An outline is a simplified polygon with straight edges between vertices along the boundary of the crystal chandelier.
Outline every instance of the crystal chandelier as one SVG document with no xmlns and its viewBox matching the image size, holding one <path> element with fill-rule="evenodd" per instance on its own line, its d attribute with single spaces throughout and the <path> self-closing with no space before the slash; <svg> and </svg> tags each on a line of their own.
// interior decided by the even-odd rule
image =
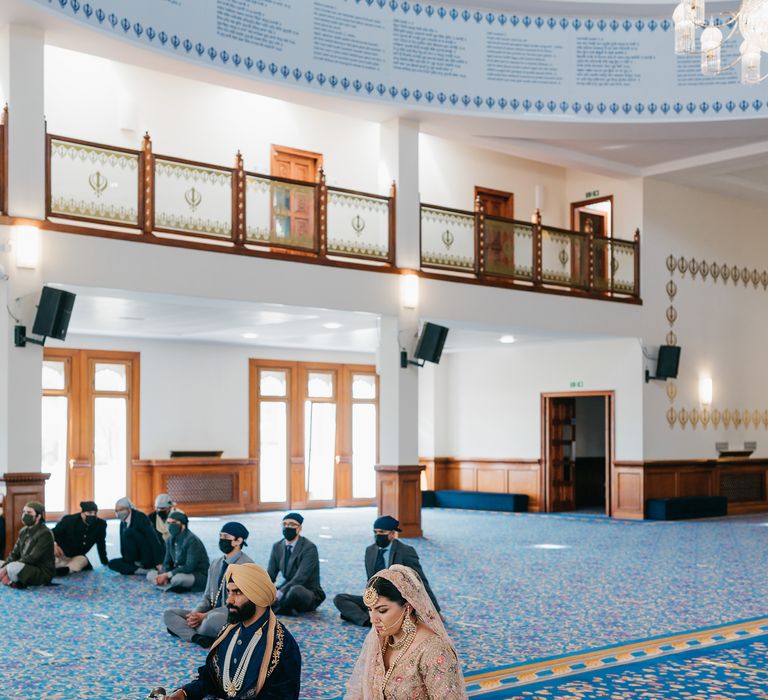
<svg viewBox="0 0 768 700">
<path fill-rule="evenodd" d="M 704 75 L 717 75 L 741 62 L 741 83 L 747 85 L 756 85 L 768 76 L 761 76 L 761 54 L 768 51 L 768 0 L 742 0 L 737 13 L 720 13 L 717 20 L 713 17 L 707 20 L 705 12 L 705 0 L 682 0 L 674 10 L 673 19 L 675 30 L 675 53 L 679 55 L 696 53 L 696 29 L 701 29 L 700 42 L 701 70 Z M 736 35 L 737 29 L 742 40 L 739 51 L 739 57 L 727 66 L 721 67 L 721 47 Z"/>
</svg>

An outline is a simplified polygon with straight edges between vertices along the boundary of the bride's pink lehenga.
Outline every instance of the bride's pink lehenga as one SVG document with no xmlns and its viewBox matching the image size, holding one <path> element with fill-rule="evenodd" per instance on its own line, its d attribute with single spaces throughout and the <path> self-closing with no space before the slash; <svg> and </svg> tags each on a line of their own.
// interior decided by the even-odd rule
<svg viewBox="0 0 768 700">
<path fill-rule="evenodd" d="M 467 697 L 463 675 L 453 646 L 442 622 L 423 586 L 419 577 L 412 569 L 398 564 L 377 573 L 377 577 L 388 579 L 412 607 L 420 622 L 425 625 L 434 633 L 413 643 L 397 662 L 382 690 L 386 675 L 380 641 L 375 629 L 372 628 L 365 640 L 363 649 L 356 663 L 345 694 L 345 700 L 461 700 Z"/>
</svg>

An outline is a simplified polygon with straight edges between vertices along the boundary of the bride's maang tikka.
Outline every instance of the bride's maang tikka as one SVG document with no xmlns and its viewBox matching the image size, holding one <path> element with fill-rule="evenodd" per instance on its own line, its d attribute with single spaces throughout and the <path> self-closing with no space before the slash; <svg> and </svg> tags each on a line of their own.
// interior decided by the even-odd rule
<svg viewBox="0 0 768 700">
<path fill-rule="evenodd" d="M 374 607 L 378 601 L 379 595 L 377 590 L 372 585 L 379 579 L 377 578 L 371 581 L 369 585 L 365 588 L 363 596 L 363 601 L 366 606 L 370 608 Z"/>
</svg>

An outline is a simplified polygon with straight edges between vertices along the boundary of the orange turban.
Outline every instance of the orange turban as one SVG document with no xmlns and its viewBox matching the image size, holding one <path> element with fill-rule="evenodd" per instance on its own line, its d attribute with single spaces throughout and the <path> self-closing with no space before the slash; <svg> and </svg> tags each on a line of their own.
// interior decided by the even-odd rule
<svg viewBox="0 0 768 700">
<path fill-rule="evenodd" d="M 275 601 L 277 597 L 277 591 L 266 570 L 257 564 L 250 563 L 241 565 L 233 564 L 227 568 L 226 577 L 227 581 L 234 583 L 247 598 L 258 607 L 269 608 Z"/>
</svg>

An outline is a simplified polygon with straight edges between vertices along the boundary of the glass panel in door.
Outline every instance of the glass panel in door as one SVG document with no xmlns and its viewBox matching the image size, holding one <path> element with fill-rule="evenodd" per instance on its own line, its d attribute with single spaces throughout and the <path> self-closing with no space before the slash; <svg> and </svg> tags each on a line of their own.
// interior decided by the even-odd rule
<svg viewBox="0 0 768 700">
<path fill-rule="evenodd" d="M 259 479 L 260 499 L 261 503 L 272 502 L 287 502 L 288 429 L 288 420 L 287 401 L 261 401 L 259 408 Z"/>
<path fill-rule="evenodd" d="M 51 474 L 45 485 L 46 510 L 53 512 L 62 512 L 66 510 L 67 463 L 68 445 L 68 398 L 64 396 L 44 396 L 42 400 L 42 452 L 41 456 L 42 472 Z"/>
<path fill-rule="evenodd" d="M 94 500 L 103 508 L 111 508 L 119 498 L 127 495 L 128 427 L 128 399 L 123 397 L 94 397 Z"/>
<path fill-rule="evenodd" d="M 336 404 L 329 402 L 317 402 L 310 399 L 305 402 L 305 438 L 304 442 L 305 462 L 305 483 L 308 501 L 329 501 L 335 498 L 336 419 Z"/>
<path fill-rule="evenodd" d="M 352 408 L 352 498 L 374 498 L 376 494 L 375 466 L 377 453 L 377 426 L 376 405 L 372 403 L 355 403 Z"/>
</svg>

